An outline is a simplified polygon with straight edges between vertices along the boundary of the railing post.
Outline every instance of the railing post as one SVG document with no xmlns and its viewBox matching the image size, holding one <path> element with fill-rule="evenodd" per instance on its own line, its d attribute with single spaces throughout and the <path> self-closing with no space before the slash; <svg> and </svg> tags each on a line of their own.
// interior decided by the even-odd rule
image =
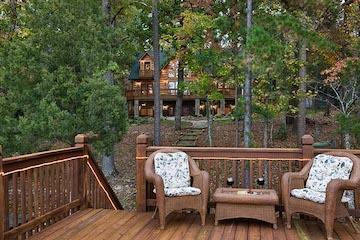
<svg viewBox="0 0 360 240">
<path fill-rule="evenodd" d="M 81 193 L 80 199 L 81 197 L 81 207 L 83 208 L 87 208 L 88 206 L 87 193 L 88 187 L 88 183 L 87 178 L 89 174 L 88 175 L 87 158 L 84 162 L 83 160 L 80 168 L 78 168 L 79 172 L 79 178 L 78 176 L 79 182 L 78 188 L 79 190 L 80 195 Z M 88 137 L 84 134 L 79 134 L 75 136 L 75 147 L 82 147 L 85 155 L 86 153 L 87 155 L 87 150 L 86 146 L 88 143 Z M 81 168 L 84 171 L 80 171 Z M 83 174 L 81 176 L 80 172 L 81 173 Z"/>
<path fill-rule="evenodd" d="M 144 174 L 144 169 L 146 158 L 146 150 L 148 146 L 149 138 L 146 134 L 142 134 L 137 137 L 136 142 L 136 188 L 137 192 L 136 197 L 136 205 L 137 211 L 146 211 L 146 182 Z"/>
<path fill-rule="evenodd" d="M 4 174 L 2 159 L 2 148 L 0 144 L 0 240 L 4 240 L 5 224 L 5 218 L 7 217 L 5 211 L 5 192 L 4 181 L 4 177 L 3 172 Z"/>
<path fill-rule="evenodd" d="M 301 139 L 302 143 L 302 147 L 303 159 L 312 159 L 314 156 L 314 149 L 313 145 L 314 141 L 313 137 L 310 135 L 304 135 Z"/>
</svg>

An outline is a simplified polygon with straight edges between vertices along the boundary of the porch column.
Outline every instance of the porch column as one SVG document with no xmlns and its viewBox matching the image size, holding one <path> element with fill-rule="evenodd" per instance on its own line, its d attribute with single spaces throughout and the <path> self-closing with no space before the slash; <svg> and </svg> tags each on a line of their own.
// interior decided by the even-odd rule
<svg viewBox="0 0 360 240">
<path fill-rule="evenodd" d="M 134 118 L 135 118 L 139 117 L 139 100 L 134 100 L 134 104 L 133 108 L 134 112 Z"/>
<path fill-rule="evenodd" d="M 221 115 L 225 115 L 225 99 L 221 99 L 220 102 L 220 113 Z"/>
<path fill-rule="evenodd" d="M 195 99 L 195 116 L 200 116 L 200 99 Z"/>
</svg>

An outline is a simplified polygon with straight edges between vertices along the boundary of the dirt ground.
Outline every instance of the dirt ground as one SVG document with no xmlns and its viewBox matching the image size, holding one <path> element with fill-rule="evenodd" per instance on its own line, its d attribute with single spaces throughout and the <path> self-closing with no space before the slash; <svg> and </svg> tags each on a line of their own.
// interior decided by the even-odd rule
<svg viewBox="0 0 360 240">
<path fill-rule="evenodd" d="M 142 133 L 148 133 L 152 139 L 153 135 L 153 123 L 138 123 L 130 125 L 127 134 L 125 134 L 118 146 L 118 151 L 116 154 L 116 167 L 119 174 L 109 179 L 110 183 L 125 209 L 135 209 L 136 186 L 135 175 L 136 177 L 135 156 L 135 149 L 136 137 Z M 337 126 L 331 119 L 320 116 L 313 119 L 309 119 L 307 126 L 307 133 L 311 134 L 316 137 L 315 141 L 326 141 L 332 139 L 336 139 L 336 145 L 339 146 L 340 140 L 336 133 Z M 227 120 L 215 121 L 213 135 L 214 146 L 221 147 L 235 147 L 235 123 L 230 119 Z M 288 126 L 288 133 L 286 139 L 277 139 L 276 131 L 278 131 L 279 123 L 275 121 L 274 128 L 274 139 L 272 147 L 289 148 L 297 146 L 296 137 L 296 131 L 290 123 Z M 162 145 L 167 146 L 174 145 L 182 132 L 174 130 L 174 126 L 172 121 L 166 121 L 162 123 L 161 132 Z M 254 121 L 253 134 L 255 140 L 254 147 L 262 147 L 262 134 L 263 126 L 261 121 Z M 204 132 L 197 141 L 197 146 L 207 146 L 207 131 Z"/>
</svg>

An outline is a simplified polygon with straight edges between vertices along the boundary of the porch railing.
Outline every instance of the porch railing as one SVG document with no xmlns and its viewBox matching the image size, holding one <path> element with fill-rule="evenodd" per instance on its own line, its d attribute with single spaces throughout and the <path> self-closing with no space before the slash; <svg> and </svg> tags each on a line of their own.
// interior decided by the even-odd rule
<svg viewBox="0 0 360 240">
<path fill-rule="evenodd" d="M 75 146 L 68 148 L 2 159 L 0 154 L 0 239 L 25 239 L 42 230 L 52 224 L 84 208 L 98 208 L 123 209 L 102 173 L 95 162 L 88 147 L 88 138 L 84 135 L 80 134 L 75 137 Z"/>
<path fill-rule="evenodd" d="M 247 186 L 251 188 L 259 188 L 256 182 L 258 177 L 265 177 L 266 188 L 271 188 L 276 190 L 281 200 L 280 182 L 283 173 L 290 172 L 299 171 L 314 155 L 331 151 L 345 151 L 350 152 L 360 157 L 360 150 L 328 149 L 313 149 L 313 138 L 309 134 L 302 137 L 302 144 L 301 148 L 230 148 L 204 147 L 175 147 L 178 149 L 185 152 L 195 159 L 202 170 L 206 170 L 210 175 L 210 196 L 211 196 L 217 187 L 226 186 L 226 179 L 231 176 L 235 178 L 235 187 L 245 188 Z M 138 211 L 145 211 L 152 207 L 154 207 L 156 203 L 152 185 L 146 182 L 144 175 L 144 165 L 147 158 L 151 153 L 157 150 L 170 147 L 159 147 L 149 146 L 149 137 L 144 134 L 137 137 L 136 160 L 137 177 L 136 175 L 137 187 L 136 206 Z M 356 202 L 357 210 L 352 213 L 360 216 L 359 207 L 360 209 L 360 194 L 356 194 Z M 244 180 L 247 178 L 250 180 L 248 183 Z M 213 200 L 210 198 L 210 206 Z"/>
</svg>

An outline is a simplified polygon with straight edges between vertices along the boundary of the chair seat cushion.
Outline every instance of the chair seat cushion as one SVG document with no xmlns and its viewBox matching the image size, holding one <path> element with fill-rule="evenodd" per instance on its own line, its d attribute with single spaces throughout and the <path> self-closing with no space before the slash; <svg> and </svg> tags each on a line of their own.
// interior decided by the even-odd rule
<svg viewBox="0 0 360 240">
<path fill-rule="evenodd" d="M 171 189 L 176 188 L 181 188 L 190 187 L 190 172 L 188 158 L 187 154 L 183 152 L 175 152 L 173 153 L 157 153 L 154 157 L 154 161 L 155 173 L 160 176 L 163 180 L 165 189 L 167 188 Z"/>
<path fill-rule="evenodd" d="M 314 158 L 309 174 L 308 178 L 306 182 L 306 188 L 311 189 L 315 191 L 322 192 L 326 192 L 327 185 L 331 180 L 336 179 L 348 180 L 351 174 L 353 164 L 352 160 L 346 157 L 342 157 L 334 156 L 323 154 L 319 154 Z"/>
<path fill-rule="evenodd" d="M 170 197 L 182 196 L 193 195 L 197 195 L 201 194 L 201 190 L 199 188 L 191 187 L 183 187 L 179 188 L 164 188 L 165 196 Z M 156 191 L 154 188 L 153 192 L 156 193 Z"/>
<path fill-rule="evenodd" d="M 300 189 L 295 189 L 291 190 L 291 195 L 294 197 L 298 198 L 312 201 L 317 203 L 321 203 L 321 204 L 325 203 L 326 193 L 327 192 L 321 192 L 317 191 L 307 188 L 304 188 Z M 351 201 L 350 200 L 348 196 L 344 194 L 341 201 L 344 203 L 347 202 Z"/>
</svg>

